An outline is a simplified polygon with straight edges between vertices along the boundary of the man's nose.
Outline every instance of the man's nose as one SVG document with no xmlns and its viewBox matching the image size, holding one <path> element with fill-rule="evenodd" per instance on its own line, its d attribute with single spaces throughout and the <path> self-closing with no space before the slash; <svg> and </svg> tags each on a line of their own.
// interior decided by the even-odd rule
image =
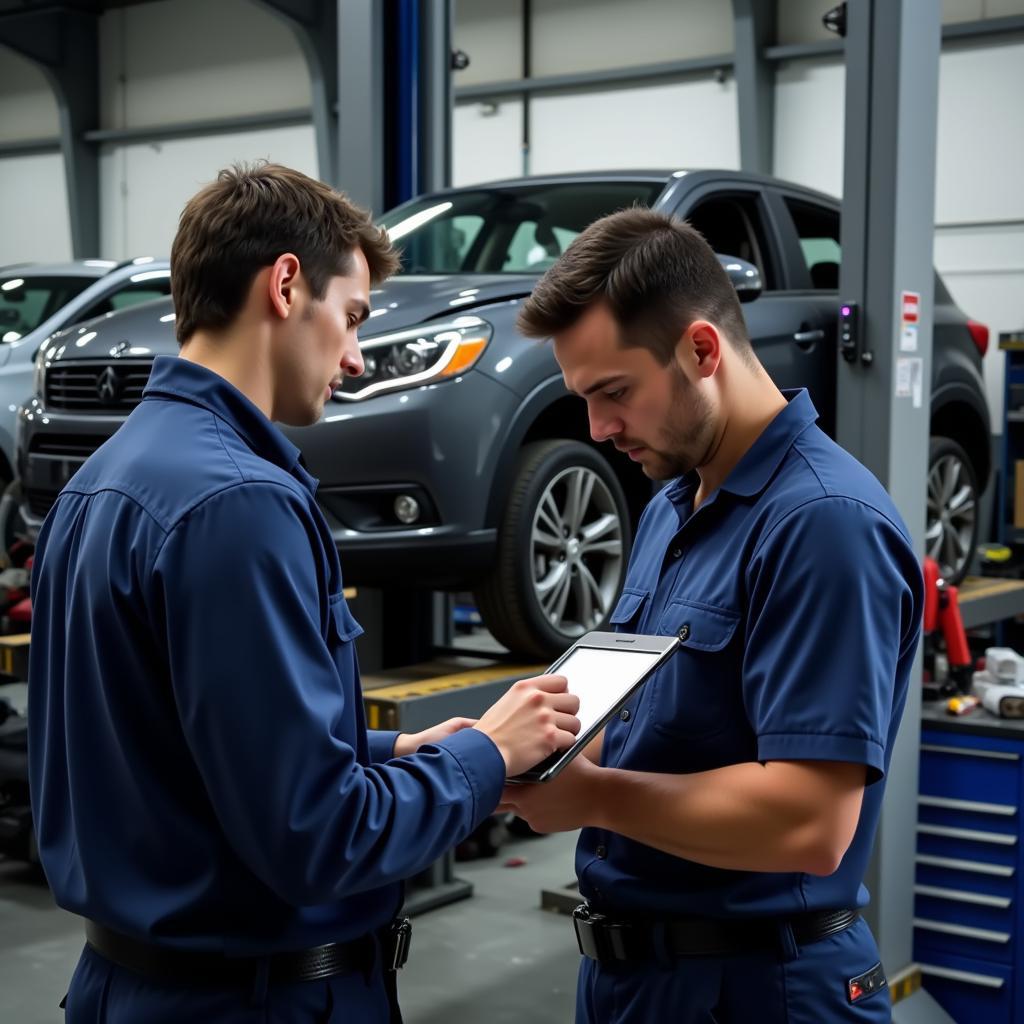
<svg viewBox="0 0 1024 1024">
<path fill-rule="evenodd" d="M 365 366 L 360 347 L 358 343 L 347 348 L 340 363 L 340 367 L 346 376 L 357 377 L 363 374 Z"/>
<path fill-rule="evenodd" d="M 591 436 L 594 441 L 599 443 L 613 438 L 621 432 L 622 423 L 616 418 L 600 416 L 596 411 L 590 410 L 589 414 L 590 430 Z"/>
</svg>

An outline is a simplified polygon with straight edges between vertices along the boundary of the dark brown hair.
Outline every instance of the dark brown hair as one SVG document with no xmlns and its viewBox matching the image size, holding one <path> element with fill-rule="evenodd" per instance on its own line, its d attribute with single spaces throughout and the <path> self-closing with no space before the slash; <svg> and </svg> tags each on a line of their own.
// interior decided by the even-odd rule
<svg viewBox="0 0 1024 1024">
<path fill-rule="evenodd" d="M 315 301 L 323 298 L 331 278 L 351 273 L 355 248 L 360 248 L 367 259 L 372 283 L 377 284 L 397 271 L 400 263 L 384 231 L 374 226 L 368 213 L 340 193 L 294 169 L 266 162 L 249 165 L 235 165 L 220 172 L 215 180 L 190 199 L 183 210 L 171 253 L 171 284 L 176 316 L 176 336 L 181 344 L 199 329 L 219 330 L 229 325 L 243 306 L 254 276 L 287 251 L 296 255 Z"/>
<path fill-rule="evenodd" d="M 682 220 L 641 207 L 628 208 L 595 221 L 579 235 L 541 279 L 519 313 L 517 327 L 526 337 L 548 337 L 571 327 L 593 302 L 605 300 L 621 329 L 622 342 L 627 347 L 647 347 L 664 366 L 669 363 L 681 334 L 694 320 L 705 319 L 719 327 L 745 359 L 755 359 L 735 289 L 710 246 L 698 231 Z"/>
</svg>

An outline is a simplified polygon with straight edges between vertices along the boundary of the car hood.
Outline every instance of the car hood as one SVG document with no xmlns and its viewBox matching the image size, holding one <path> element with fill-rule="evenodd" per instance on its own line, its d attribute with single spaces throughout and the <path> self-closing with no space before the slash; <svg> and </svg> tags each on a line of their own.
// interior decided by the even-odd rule
<svg viewBox="0 0 1024 1024">
<path fill-rule="evenodd" d="M 362 339 L 461 313 L 492 302 L 520 298 L 529 294 L 537 280 L 536 275 L 413 275 L 396 277 L 371 291 L 372 317 L 359 333 Z M 170 299 L 160 299 L 91 320 L 55 334 L 46 343 L 43 350 L 48 361 L 121 358 L 139 358 L 179 352 L 174 333 L 173 306 Z"/>
<path fill-rule="evenodd" d="M 523 298 L 531 292 L 538 279 L 538 275 L 498 274 L 468 274 L 464 275 L 400 275 L 371 290 L 371 318 L 359 333 L 362 338 L 414 326 L 425 321 L 448 317 L 495 301 Z"/>
</svg>

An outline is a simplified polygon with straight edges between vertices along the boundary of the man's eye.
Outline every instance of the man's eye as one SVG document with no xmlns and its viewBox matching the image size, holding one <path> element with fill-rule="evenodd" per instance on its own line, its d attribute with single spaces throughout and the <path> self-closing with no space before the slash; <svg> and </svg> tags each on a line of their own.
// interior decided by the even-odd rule
<svg viewBox="0 0 1024 1024">
<path fill-rule="evenodd" d="M 605 393 L 607 397 L 613 400 L 618 400 L 622 398 L 626 392 L 626 388 L 622 387 Z"/>
</svg>

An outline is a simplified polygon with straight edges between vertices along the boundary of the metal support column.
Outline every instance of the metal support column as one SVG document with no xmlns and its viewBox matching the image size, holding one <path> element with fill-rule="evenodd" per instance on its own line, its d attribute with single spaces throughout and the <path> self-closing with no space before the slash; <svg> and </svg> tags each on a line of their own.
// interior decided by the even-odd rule
<svg viewBox="0 0 1024 1024">
<path fill-rule="evenodd" d="M 72 247 L 75 258 L 99 256 L 99 153 L 84 139 L 85 133 L 99 124 L 98 52 L 98 18 L 95 13 L 69 9 L 48 9 L 5 14 L 0 20 L 0 42 L 40 66 L 54 91 L 58 105 L 61 149 L 64 159 Z"/>
<path fill-rule="evenodd" d="M 420 15 L 419 114 L 417 126 L 419 172 L 416 192 L 432 192 L 448 187 L 451 183 L 452 145 L 452 48 L 453 0 L 433 0 L 424 4 Z"/>
<path fill-rule="evenodd" d="M 776 0 L 733 0 L 735 69 L 736 77 L 741 168 L 746 171 L 769 175 L 773 173 L 775 96 L 774 91 L 775 74 L 773 64 L 765 57 L 765 50 L 774 40 L 776 13 Z"/>
<path fill-rule="evenodd" d="M 940 10 L 934 0 L 852 0 L 847 6 L 845 154 L 840 301 L 860 317 L 860 338 L 838 365 L 837 440 L 876 474 L 890 492 L 911 533 L 917 552 L 924 553 L 934 281 L 933 237 Z M 914 860 L 921 702 L 919 657 L 891 762 L 875 850 L 866 881 L 873 899 L 867 913 L 890 978 L 912 963 Z M 893 1007 L 897 1022 L 950 1020 L 923 989 Z"/>
<path fill-rule="evenodd" d="M 339 188 L 338 165 L 338 127 L 336 111 L 339 85 L 338 6 L 336 0 L 254 0 L 278 16 L 292 29 L 307 62 L 311 86 L 312 112 L 320 180 Z"/>
</svg>

